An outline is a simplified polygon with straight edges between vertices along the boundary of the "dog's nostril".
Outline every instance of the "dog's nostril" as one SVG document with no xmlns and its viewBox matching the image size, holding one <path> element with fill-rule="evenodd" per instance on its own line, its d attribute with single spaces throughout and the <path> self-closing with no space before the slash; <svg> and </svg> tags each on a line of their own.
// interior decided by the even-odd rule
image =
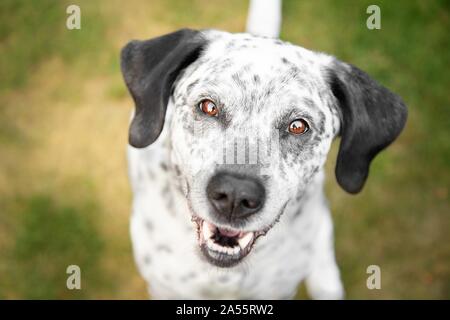
<svg viewBox="0 0 450 320">
<path fill-rule="evenodd" d="M 255 209 L 259 207 L 260 203 L 259 201 L 256 201 L 245 199 L 241 201 L 241 205 L 244 207 L 251 209 Z"/>
<path fill-rule="evenodd" d="M 211 195 L 211 198 L 218 201 L 223 201 L 227 200 L 228 197 L 227 194 L 223 193 L 220 193 L 216 192 Z"/>
</svg>

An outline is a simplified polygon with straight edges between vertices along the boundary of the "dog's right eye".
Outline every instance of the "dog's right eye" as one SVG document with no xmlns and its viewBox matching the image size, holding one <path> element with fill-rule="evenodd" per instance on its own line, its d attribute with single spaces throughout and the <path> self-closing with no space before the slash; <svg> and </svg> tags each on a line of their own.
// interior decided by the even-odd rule
<svg viewBox="0 0 450 320">
<path fill-rule="evenodd" d="M 199 107 L 202 112 L 210 116 L 217 116 L 218 112 L 218 109 L 214 102 L 208 99 L 204 99 L 206 100 L 202 100 L 199 104 Z"/>
</svg>

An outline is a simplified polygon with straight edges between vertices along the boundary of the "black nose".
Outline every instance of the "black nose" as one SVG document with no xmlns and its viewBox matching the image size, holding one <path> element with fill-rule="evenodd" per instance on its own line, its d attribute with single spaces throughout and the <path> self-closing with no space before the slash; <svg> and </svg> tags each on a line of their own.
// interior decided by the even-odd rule
<svg viewBox="0 0 450 320">
<path fill-rule="evenodd" d="M 263 206 L 265 198 L 265 192 L 264 188 L 258 180 L 252 178 L 235 175 L 231 173 L 224 173 L 223 172 L 215 175 L 209 182 L 207 188 L 207 195 L 210 202 L 220 216 L 229 221 L 247 217 L 259 211 Z"/>
</svg>

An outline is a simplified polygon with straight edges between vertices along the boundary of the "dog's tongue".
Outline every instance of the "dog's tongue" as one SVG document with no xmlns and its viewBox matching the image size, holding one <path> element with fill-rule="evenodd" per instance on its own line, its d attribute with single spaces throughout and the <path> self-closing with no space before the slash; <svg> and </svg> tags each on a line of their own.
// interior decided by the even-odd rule
<svg viewBox="0 0 450 320">
<path fill-rule="evenodd" d="M 240 231 L 231 230 L 222 228 L 218 228 L 219 233 L 224 236 L 229 237 L 235 237 L 239 235 L 240 233 Z"/>
</svg>

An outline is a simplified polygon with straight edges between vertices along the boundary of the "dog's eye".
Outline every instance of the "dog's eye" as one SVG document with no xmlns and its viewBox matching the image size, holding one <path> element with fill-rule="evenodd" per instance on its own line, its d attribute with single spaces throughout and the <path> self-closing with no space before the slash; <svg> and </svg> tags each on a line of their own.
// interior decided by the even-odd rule
<svg viewBox="0 0 450 320">
<path fill-rule="evenodd" d="M 204 100 L 203 100 L 199 103 L 199 107 L 203 113 L 204 113 L 210 116 L 216 116 L 218 113 L 218 109 L 214 102 L 210 100 L 206 99 Z"/>
<path fill-rule="evenodd" d="M 288 129 L 290 133 L 298 135 L 306 133 L 309 129 L 309 126 L 307 122 L 303 119 L 296 119 L 291 122 Z"/>
</svg>

